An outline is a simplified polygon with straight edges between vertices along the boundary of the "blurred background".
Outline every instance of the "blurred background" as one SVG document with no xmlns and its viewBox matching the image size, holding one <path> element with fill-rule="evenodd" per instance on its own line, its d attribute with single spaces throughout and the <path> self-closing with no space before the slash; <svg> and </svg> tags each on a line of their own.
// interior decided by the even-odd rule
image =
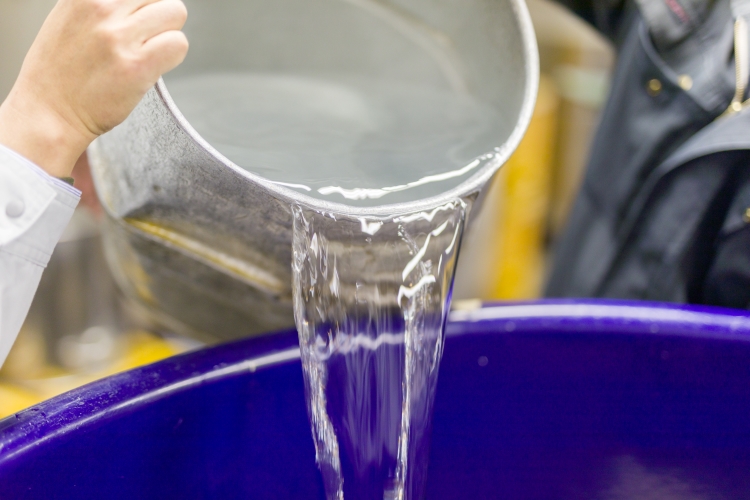
<svg viewBox="0 0 750 500">
<path fill-rule="evenodd" d="M 455 297 L 457 305 L 487 301 L 533 299 L 541 295 L 550 249 L 564 225 L 582 176 L 599 113 L 607 95 L 614 55 L 611 45 L 593 29 L 560 6 L 548 0 L 527 0 L 538 37 L 542 75 L 536 109 L 527 135 L 507 165 L 499 173 L 489 187 L 483 209 L 466 237 L 457 274 Z M 90 178 L 87 159 L 81 157 L 74 171 L 77 187 L 83 191 L 82 202 L 48 266 L 27 320 L 10 355 L 0 373 L 0 419 L 40 401 L 105 376 L 201 346 L 193 341 L 178 338 L 149 324 L 120 295 L 110 275 L 101 246 L 99 220 L 101 213 Z M 7 95 L 21 66 L 25 54 L 55 0 L 0 0 L 0 101 Z"/>
</svg>

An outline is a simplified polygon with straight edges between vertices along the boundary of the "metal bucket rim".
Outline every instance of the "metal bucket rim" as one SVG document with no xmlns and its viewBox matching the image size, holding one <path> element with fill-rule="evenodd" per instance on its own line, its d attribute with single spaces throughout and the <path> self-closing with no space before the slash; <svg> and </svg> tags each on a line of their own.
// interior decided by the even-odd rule
<svg viewBox="0 0 750 500">
<path fill-rule="evenodd" d="M 223 165 L 236 173 L 261 186 L 275 196 L 291 204 L 299 204 L 320 212 L 331 213 L 360 217 L 382 217 L 430 210 L 454 200 L 478 193 L 499 168 L 503 166 L 514 152 L 525 134 L 531 120 L 536 102 L 539 83 L 539 57 L 535 33 L 529 12 L 524 0 L 509 0 L 517 20 L 524 54 L 526 79 L 523 100 L 514 129 L 504 143 L 496 148 L 495 157 L 470 177 L 454 188 L 438 195 L 409 202 L 361 207 L 319 199 L 283 186 L 242 168 L 227 158 L 207 142 L 189 123 L 173 100 L 163 79 L 159 79 L 155 87 L 157 95 L 179 127 L 197 144 Z"/>
</svg>

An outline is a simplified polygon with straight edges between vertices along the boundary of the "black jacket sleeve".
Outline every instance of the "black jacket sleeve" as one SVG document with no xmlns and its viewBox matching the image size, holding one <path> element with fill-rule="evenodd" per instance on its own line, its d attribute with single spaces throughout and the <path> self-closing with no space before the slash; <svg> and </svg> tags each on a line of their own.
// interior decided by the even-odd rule
<svg viewBox="0 0 750 500">
<path fill-rule="evenodd" d="M 633 8 L 632 1 L 624 0 L 556 0 L 561 4 L 565 6 L 592 25 L 610 39 L 616 40 L 620 35 L 620 29 L 624 19 Z"/>
<path fill-rule="evenodd" d="M 730 235 L 723 240 L 718 250 L 715 261 L 707 277 L 704 302 L 711 305 L 738 308 L 750 308 L 750 224 Z"/>
<path fill-rule="evenodd" d="M 742 308 L 750 308 L 750 165 L 746 164 L 737 181 L 738 187 L 716 242 L 714 255 L 703 286 L 703 302 L 707 304 L 727 307 Z"/>
</svg>

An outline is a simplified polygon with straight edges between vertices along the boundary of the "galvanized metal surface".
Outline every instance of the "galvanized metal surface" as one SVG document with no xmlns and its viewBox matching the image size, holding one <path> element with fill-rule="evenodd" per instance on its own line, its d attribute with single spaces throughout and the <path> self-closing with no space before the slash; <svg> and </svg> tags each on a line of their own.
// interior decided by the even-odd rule
<svg viewBox="0 0 750 500">
<path fill-rule="evenodd" d="M 384 217 L 430 209 L 456 198 L 474 198 L 518 145 L 532 114 L 538 82 L 538 56 L 532 26 L 523 0 L 355 0 L 187 1 L 193 23 L 186 30 L 191 42 L 191 54 L 177 76 L 213 71 L 256 71 L 316 75 L 344 71 L 363 76 L 395 78 L 412 82 L 427 82 L 470 94 L 492 104 L 506 117 L 507 129 L 498 140 L 498 155 L 457 188 L 435 197 L 406 203 L 365 208 L 323 201 L 286 188 L 236 166 L 194 132 L 171 99 L 166 82 L 160 80 L 123 124 L 96 141 L 89 151 L 96 187 L 109 218 L 105 241 L 108 258 L 122 289 L 161 323 L 172 330 L 206 340 L 220 340 L 243 337 L 292 326 L 291 263 L 292 216 L 289 205 L 296 203 L 345 218 Z M 381 30 L 392 30 L 393 36 L 378 34 Z"/>
</svg>

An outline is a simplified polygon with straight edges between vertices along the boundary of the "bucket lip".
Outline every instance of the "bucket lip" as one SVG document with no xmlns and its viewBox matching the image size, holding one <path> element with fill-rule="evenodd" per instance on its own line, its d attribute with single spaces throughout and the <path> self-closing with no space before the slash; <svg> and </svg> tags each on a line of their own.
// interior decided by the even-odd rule
<svg viewBox="0 0 750 500">
<path fill-rule="evenodd" d="M 508 0 L 517 19 L 523 52 L 525 56 L 525 80 L 523 101 L 514 129 L 504 143 L 496 148 L 493 159 L 485 164 L 469 178 L 454 188 L 437 195 L 409 202 L 360 207 L 313 197 L 276 183 L 240 167 L 223 155 L 206 141 L 189 123 L 174 102 L 163 79 L 158 80 L 155 87 L 157 95 L 169 111 L 176 123 L 189 137 L 227 168 L 261 186 L 279 198 L 291 204 L 299 204 L 323 213 L 335 213 L 339 215 L 359 217 L 384 217 L 430 210 L 454 200 L 465 198 L 479 192 L 499 168 L 504 165 L 519 145 L 527 130 L 533 114 L 539 86 L 539 56 L 535 33 L 528 8 L 524 0 Z"/>
<path fill-rule="evenodd" d="M 97 381 L 36 405 L 0 421 L 0 472 L 6 464 L 23 459 L 24 454 L 47 442 L 87 425 L 118 416 L 160 399 L 200 385 L 292 363 L 299 363 L 298 337 L 294 330 L 276 334 L 247 339 L 184 354 Z M 481 305 L 471 310 L 453 311 L 445 333 L 452 338 L 468 335 L 574 335 L 586 337 L 633 336 L 660 338 L 701 338 L 712 341 L 750 342 L 750 312 L 742 310 L 630 301 L 592 300 L 545 300 L 539 301 Z"/>
<path fill-rule="evenodd" d="M 506 333 L 592 334 L 601 335 L 630 335 L 635 334 L 705 339 L 730 340 L 750 342 L 750 311 L 720 307 L 626 300 L 606 299 L 546 299 L 535 301 L 478 303 L 473 307 L 451 311 L 446 331 L 447 335 L 485 334 L 489 331 L 497 332 L 501 325 Z"/>
<path fill-rule="evenodd" d="M 141 367 L 98 380 L 45 401 L 0 420 L 0 471 L 6 465 L 22 458 L 25 453 L 37 447 L 87 425 L 116 417 L 163 398 L 209 383 L 258 371 L 300 360 L 297 331 L 285 331 L 270 335 L 250 338 L 213 347 L 189 352 Z"/>
</svg>

